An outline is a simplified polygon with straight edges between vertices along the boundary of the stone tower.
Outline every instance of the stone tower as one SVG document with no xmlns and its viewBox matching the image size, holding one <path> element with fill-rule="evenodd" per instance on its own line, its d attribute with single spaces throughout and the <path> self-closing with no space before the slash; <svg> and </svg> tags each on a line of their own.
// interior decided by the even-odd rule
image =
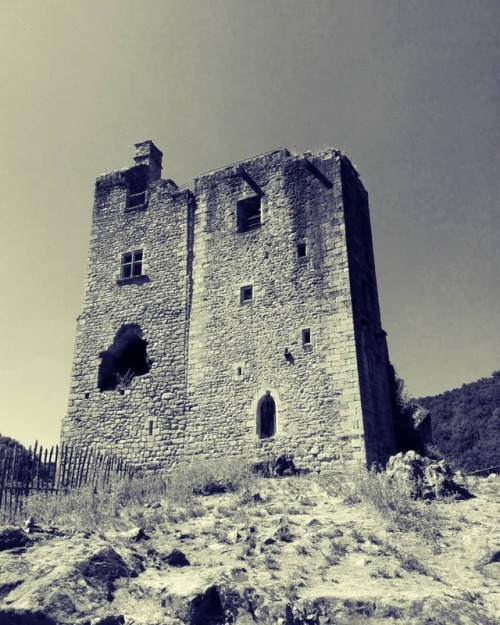
<svg viewBox="0 0 500 625">
<path fill-rule="evenodd" d="M 83 310 L 78 320 L 69 409 L 62 426 L 62 441 L 112 450 L 137 464 L 170 466 L 191 458 L 239 455 L 261 458 L 286 452 L 294 454 L 296 465 L 314 468 L 352 460 L 383 462 L 394 450 L 387 344 L 380 318 L 367 194 L 351 162 L 335 149 L 298 155 L 279 149 L 199 176 L 190 185 L 180 188 L 171 180 L 161 178 L 162 154 L 150 140 L 136 145 L 135 165 L 97 178 Z"/>
</svg>

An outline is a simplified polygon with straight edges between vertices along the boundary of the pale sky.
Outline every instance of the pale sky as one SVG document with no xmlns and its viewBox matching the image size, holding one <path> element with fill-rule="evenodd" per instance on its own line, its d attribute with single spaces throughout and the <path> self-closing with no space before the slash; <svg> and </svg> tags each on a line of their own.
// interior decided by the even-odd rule
<svg viewBox="0 0 500 625">
<path fill-rule="evenodd" d="M 1 222 L 0 393 L 0 432 L 29 445 L 37 439 L 44 445 L 56 444 L 67 401 L 76 322 L 81 306 L 95 178 L 102 173 L 133 164 L 133 143 L 151 138 L 164 153 L 164 175 L 180 185 L 201 172 L 282 146 L 304 151 L 332 145 L 345 151 L 355 164 L 369 193 L 382 321 L 388 337 L 391 360 L 413 396 L 435 394 L 500 370 L 499 112 L 499 0 L 41 0 L 2 0 L 0 7 L 0 197 Z"/>
</svg>

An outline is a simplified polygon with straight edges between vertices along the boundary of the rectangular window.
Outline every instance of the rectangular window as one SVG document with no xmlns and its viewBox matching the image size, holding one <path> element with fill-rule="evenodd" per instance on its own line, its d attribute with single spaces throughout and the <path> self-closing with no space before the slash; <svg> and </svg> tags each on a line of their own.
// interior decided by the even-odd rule
<svg viewBox="0 0 500 625">
<path fill-rule="evenodd" d="M 252 301 L 253 299 L 253 286 L 249 285 L 250 286 L 245 286 L 241 288 L 240 293 L 240 300 L 241 304 L 248 303 Z"/>
<path fill-rule="evenodd" d="M 135 277 L 142 275 L 143 257 L 143 250 L 137 250 L 135 251 L 129 252 L 122 254 L 121 267 L 121 278 L 123 279 Z"/>
<path fill-rule="evenodd" d="M 302 342 L 303 346 L 311 345 L 311 330 L 308 328 L 302 330 Z"/>
<path fill-rule="evenodd" d="M 258 195 L 238 201 L 237 206 L 237 228 L 239 232 L 243 232 L 260 227 L 261 223 L 261 199 Z"/>
<path fill-rule="evenodd" d="M 305 242 L 303 242 L 297 244 L 297 257 L 299 258 L 303 258 L 307 256 L 307 247 Z"/>
</svg>

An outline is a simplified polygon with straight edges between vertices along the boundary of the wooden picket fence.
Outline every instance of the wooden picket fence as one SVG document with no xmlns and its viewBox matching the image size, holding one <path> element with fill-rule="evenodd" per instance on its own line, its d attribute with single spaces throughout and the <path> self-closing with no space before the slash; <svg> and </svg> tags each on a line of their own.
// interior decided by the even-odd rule
<svg viewBox="0 0 500 625">
<path fill-rule="evenodd" d="M 22 509 L 24 499 L 32 493 L 41 493 L 47 496 L 60 494 L 87 484 L 97 485 L 109 482 L 113 475 L 132 475 L 132 467 L 124 460 L 110 453 L 99 452 L 90 447 L 82 448 L 65 444 L 53 446 L 49 449 L 35 444 L 34 448 L 13 447 L 0 449 L 0 522 L 11 522 Z"/>
</svg>

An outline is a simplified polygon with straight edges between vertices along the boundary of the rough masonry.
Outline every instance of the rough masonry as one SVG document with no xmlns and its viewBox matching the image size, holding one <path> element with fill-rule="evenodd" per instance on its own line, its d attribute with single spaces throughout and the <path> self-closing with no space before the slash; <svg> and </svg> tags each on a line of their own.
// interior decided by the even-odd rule
<svg viewBox="0 0 500 625">
<path fill-rule="evenodd" d="M 190 458 L 246 455 L 259 459 L 283 453 L 293 453 L 297 465 L 313 468 L 350 461 L 383 462 L 395 451 L 389 384 L 390 369 L 385 333 L 381 327 L 367 194 L 349 158 L 333 148 L 297 155 L 283 148 L 202 175 L 181 189 L 171 180 L 161 178 L 162 154 L 150 140 L 136 145 L 135 165 L 97 178 L 83 310 L 78 320 L 69 407 L 62 426 L 62 441 L 112 450 L 137 464 L 171 466 Z"/>
</svg>

